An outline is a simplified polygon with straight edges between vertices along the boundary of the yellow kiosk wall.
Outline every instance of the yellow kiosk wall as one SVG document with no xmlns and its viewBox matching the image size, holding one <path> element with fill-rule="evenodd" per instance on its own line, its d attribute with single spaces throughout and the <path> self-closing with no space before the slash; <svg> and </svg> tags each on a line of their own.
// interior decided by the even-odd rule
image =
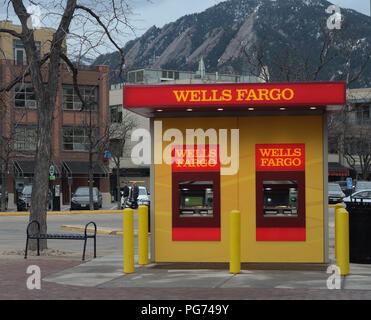
<svg viewBox="0 0 371 320">
<path fill-rule="evenodd" d="M 185 139 L 185 130 L 201 128 L 205 130 L 211 127 L 215 129 L 239 129 L 239 173 L 233 176 L 221 175 L 221 191 L 220 207 L 221 211 L 221 241 L 172 241 L 172 196 L 171 183 L 172 175 L 171 166 L 164 163 L 155 165 L 155 262 L 229 262 L 229 212 L 234 209 L 241 210 L 241 262 L 282 262 L 305 263 L 323 263 L 324 259 L 323 164 L 323 138 L 322 115 L 315 116 L 271 116 L 200 118 L 173 118 L 155 119 L 162 121 L 162 133 L 171 128 L 176 128 L 182 131 Z M 306 203 L 306 241 L 256 241 L 256 197 L 255 174 L 255 144 L 273 144 L 276 143 L 304 143 L 306 159 L 305 178 L 306 189 L 305 193 Z M 170 142 L 163 142 L 163 150 Z"/>
</svg>

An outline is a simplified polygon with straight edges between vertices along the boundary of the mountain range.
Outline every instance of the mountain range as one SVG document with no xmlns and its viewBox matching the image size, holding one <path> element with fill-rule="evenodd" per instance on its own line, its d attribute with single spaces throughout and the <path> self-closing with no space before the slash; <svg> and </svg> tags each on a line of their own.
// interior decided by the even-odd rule
<svg viewBox="0 0 371 320">
<path fill-rule="evenodd" d="M 153 26 L 140 37 L 126 43 L 124 47 L 126 70 L 145 68 L 196 71 L 201 58 L 203 58 L 207 72 L 213 72 L 243 74 L 260 73 L 262 66 L 266 66 L 269 73 L 269 81 L 346 80 L 352 87 L 365 87 L 371 85 L 371 18 L 354 10 L 341 8 L 341 20 L 340 29 L 329 29 L 327 23 L 334 15 L 325 11 L 332 4 L 325 0 L 228 0 L 211 7 L 200 13 L 186 15 L 160 28 Z M 112 71 L 111 76 L 111 83 L 121 81 L 115 73 L 120 63 L 118 51 L 98 56 L 93 65 L 109 65 Z"/>
</svg>

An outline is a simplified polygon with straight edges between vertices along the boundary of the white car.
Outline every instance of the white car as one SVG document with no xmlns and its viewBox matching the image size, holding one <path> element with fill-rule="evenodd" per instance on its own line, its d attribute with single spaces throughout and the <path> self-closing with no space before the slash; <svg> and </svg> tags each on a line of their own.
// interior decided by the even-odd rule
<svg viewBox="0 0 371 320">
<path fill-rule="evenodd" d="M 139 186 L 139 193 L 137 201 L 139 206 L 142 205 L 150 206 L 150 201 L 146 187 L 142 186 Z M 121 208 L 124 208 L 124 198 L 125 197 L 121 196 Z M 129 189 L 129 193 L 130 195 L 131 188 L 130 186 Z M 125 206 L 128 207 L 128 205 Z"/>
<path fill-rule="evenodd" d="M 370 190 L 371 188 L 371 181 L 357 181 L 357 182 L 356 186 L 355 191 Z"/>
<path fill-rule="evenodd" d="M 343 199 L 345 208 L 346 206 L 346 202 L 360 202 L 371 203 L 371 189 L 364 189 L 366 190 L 361 190 L 353 193 L 352 195 L 347 197 Z"/>
</svg>

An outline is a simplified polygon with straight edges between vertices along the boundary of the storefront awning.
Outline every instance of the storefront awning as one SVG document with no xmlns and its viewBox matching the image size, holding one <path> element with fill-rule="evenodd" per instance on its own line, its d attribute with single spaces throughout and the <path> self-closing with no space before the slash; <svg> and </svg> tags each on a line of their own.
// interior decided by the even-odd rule
<svg viewBox="0 0 371 320">
<path fill-rule="evenodd" d="M 15 173 L 16 177 L 32 176 L 34 174 L 35 162 L 34 160 L 14 160 L 13 162 L 13 166 Z M 55 174 L 54 175 L 58 177 L 60 174 L 60 169 L 58 165 L 56 163 L 52 162 L 51 164 L 54 166 L 54 170 Z"/>
<path fill-rule="evenodd" d="M 290 82 L 288 83 L 236 83 L 160 85 L 127 85 L 123 87 L 123 107 L 145 117 L 179 117 L 257 115 L 271 113 L 289 114 L 294 112 L 315 114 L 320 112 L 341 110 L 342 106 L 346 104 L 346 82 Z"/>
<path fill-rule="evenodd" d="M 329 162 L 328 165 L 328 175 L 331 176 L 348 176 L 350 175 L 349 171 L 350 169 L 344 166 L 339 163 L 335 162 Z"/>
<path fill-rule="evenodd" d="M 85 161 L 62 161 L 63 168 L 64 168 L 68 175 L 68 176 L 77 175 L 87 175 L 89 170 L 89 163 Z M 107 170 L 103 164 L 99 162 L 94 162 L 93 165 L 93 174 L 96 175 L 103 176 L 107 177 L 109 174 Z"/>
<path fill-rule="evenodd" d="M 14 165 L 14 169 L 17 176 L 21 177 L 22 176 L 29 175 L 33 175 L 34 171 L 35 163 L 35 161 L 19 161 L 15 160 L 14 162 L 13 160 Z"/>
</svg>

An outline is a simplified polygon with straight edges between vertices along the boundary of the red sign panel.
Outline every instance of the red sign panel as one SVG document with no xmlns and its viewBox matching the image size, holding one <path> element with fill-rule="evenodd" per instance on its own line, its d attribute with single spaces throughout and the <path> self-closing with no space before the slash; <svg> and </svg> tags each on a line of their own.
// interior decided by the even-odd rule
<svg viewBox="0 0 371 320">
<path fill-rule="evenodd" d="M 256 171 L 305 171 L 305 144 L 257 144 L 255 150 L 256 158 Z"/>
<path fill-rule="evenodd" d="M 192 106 L 199 107 L 232 106 L 278 106 L 282 105 L 287 106 L 311 106 L 342 105 L 346 104 L 346 86 L 345 82 L 304 82 L 300 83 L 244 83 L 222 84 L 167 85 L 137 86 L 125 86 L 123 89 L 125 108 L 147 108 L 170 107 L 188 107 Z"/>
<path fill-rule="evenodd" d="M 199 146 L 195 145 L 178 145 L 173 147 L 172 154 L 172 172 L 193 172 L 197 171 L 208 172 L 220 172 L 219 150 L 217 145 L 203 145 Z"/>
</svg>

